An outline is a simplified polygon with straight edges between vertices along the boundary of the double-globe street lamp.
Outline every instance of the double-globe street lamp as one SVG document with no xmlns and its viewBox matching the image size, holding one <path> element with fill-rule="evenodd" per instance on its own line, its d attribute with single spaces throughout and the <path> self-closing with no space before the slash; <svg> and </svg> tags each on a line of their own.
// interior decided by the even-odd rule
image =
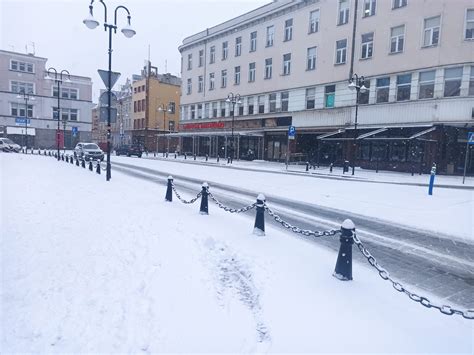
<svg viewBox="0 0 474 355">
<path fill-rule="evenodd" d="M 26 92 L 23 88 L 22 90 L 18 92 L 17 99 L 23 99 L 25 102 L 25 116 L 24 114 L 25 120 L 25 137 L 24 135 L 25 152 L 27 155 L 28 143 L 28 135 L 27 131 L 28 121 L 28 101 L 33 101 L 36 99 L 32 96 L 31 96 L 29 92 Z"/>
<path fill-rule="evenodd" d="M 120 31 L 128 38 L 132 37 L 137 33 L 131 26 L 131 17 L 130 12 L 126 7 L 121 5 L 116 7 L 114 13 L 114 24 L 108 24 L 107 13 L 107 6 L 103 0 L 98 0 L 104 7 L 104 30 L 109 32 L 108 61 L 108 77 L 107 94 L 108 98 L 107 115 L 107 155 L 106 178 L 108 182 L 111 178 L 111 166 L 110 162 L 111 140 L 111 115 L 112 93 L 112 33 L 117 33 L 117 13 L 119 9 L 124 9 L 127 13 L 127 25 Z M 89 16 L 82 22 L 90 29 L 94 29 L 100 24 L 93 16 L 93 6 L 94 0 L 91 0 L 89 7 Z"/>
<path fill-rule="evenodd" d="M 57 132 L 56 136 L 57 142 L 57 160 L 60 161 L 60 121 L 61 113 L 60 104 L 61 92 L 60 87 L 63 82 L 63 74 L 67 74 L 66 81 L 70 83 L 70 74 L 67 70 L 63 70 L 59 72 L 54 68 L 52 67 L 47 70 L 47 79 L 53 79 L 57 85 L 57 110 L 54 114 L 58 116 L 52 118 L 57 120 Z M 66 122 L 64 119 L 63 126 L 63 140 L 65 140 L 65 132 Z"/>
<path fill-rule="evenodd" d="M 173 112 L 169 106 L 170 105 L 160 104 L 157 109 L 159 112 L 163 112 L 163 128 L 162 126 L 163 135 L 165 135 L 167 130 L 166 129 L 166 112 L 171 113 Z M 157 134 L 157 154 L 158 152 L 158 132 Z"/>
<path fill-rule="evenodd" d="M 232 105 L 232 115 L 231 134 L 231 138 L 230 151 L 231 149 L 230 156 L 230 163 L 232 163 L 234 158 L 234 126 L 235 110 L 235 106 L 238 105 L 242 104 L 240 94 L 236 94 L 230 93 L 227 97 L 226 102 Z"/>
<path fill-rule="evenodd" d="M 354 139 L 352 153 L 352 176 L 355 172 L 355 166 L 357 142 L 357 135 L 358 113 L 358 107 L 359 103 L 360 93 L 364 93 L 368 90 L 365 86 L 365 80 L 364 76 L 359 76 L 354 73 L 352 77 L 349 81 L 348 87 L 351 91 L 356 90 L 356 108 L 355 112 L 354 135 Z"/>
</svg>

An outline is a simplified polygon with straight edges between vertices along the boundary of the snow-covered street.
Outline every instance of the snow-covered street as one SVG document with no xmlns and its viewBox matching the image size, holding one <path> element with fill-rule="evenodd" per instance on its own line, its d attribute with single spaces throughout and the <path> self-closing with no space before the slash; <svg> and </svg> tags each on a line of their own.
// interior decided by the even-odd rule
<svg viewBox="0 0 474 355">
<path fill-rule="evenodd" d="M 199 204 L 183 205 L 178 201 L 164 202 L 164 185 L 139 179 L 114 171 L 111 182 L 105 182 L 105 177 L 76 166 L 38 155 L 0 154 L 1 178 L 1 260 L 2 276 L 1 299 L 1 353 L 40 352 L 92 353 L 223 352 L 250 353 L 256 352 L 367 353 L 473 353 L 474 323 L 457 315 L 447 316 L 412 301 L 406 295 L 397 292 L 367 264 L 353 263 L 353 282 L 341 282 L 332 276 L 337 256 L 333 252 L 268 225 L 265 238 L 252 235 L 253 223 L 251 218 L 228 213 L 213 207 L 208 216 L 199 215 Z M 417 212 L 416 203 L 424 203 L 427 197 L 413 187 L 395 188 L 373 184 L 365 201 L 359 202 L 369 189 L 356 189 L 350 199 L 368 215 L 377 215 L 382 219 L 400 208 L 403 199 L 410 195 L 410 207 L 393 216 L 395 220 L 410 223 L 419 217 L 422 221 L 418 227 L 428 227 L 428 220 L 435 221 L 442 232 L 456 220 L 459 239 L 470 240 L 472 225 L 472 192 L 439 189 L 425 212 Z M 352 185 L 324 180 L 324 191 L 318 189 L 323 180 L 315 179 L 310 194 L 301 187 L 301 178 L 295 176 L 286 183 L 276 175 L 268 185 L 268 177 L 257 175 L 249 182 L 238 171 L 222 169 L 217 177 L 229 182 L 239 180 L 244 187 L 307 201 L 314 199 L 330 207 L 339 207 Z M 218 175 L 204 167 L 195 167 L 192 177 L 212 180 Z M 171 173 L 184 173 L 181 164 L 161 163 Z M 133 163 L 147 165 L 157 162 L 136 159 Z M 440 300 L 424 291 L 422 295 L 435 302 Z M 384 199 L 374 200 L 381 193 L 387 194 Z M 184 191 L 184 198 L 193 197 Z"/>
</svg>

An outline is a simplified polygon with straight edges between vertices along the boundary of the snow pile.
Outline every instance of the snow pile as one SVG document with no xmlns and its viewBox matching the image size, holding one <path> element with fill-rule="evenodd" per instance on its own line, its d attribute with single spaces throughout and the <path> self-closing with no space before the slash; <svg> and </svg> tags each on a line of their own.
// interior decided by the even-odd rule
<svg viewBox="0 0 474 355">
<path fill-rule="evenodd" d="M 0 352 L 5 353 L 32 352 L 105 352 L 109 353 L 204 352 L 222 353 L 283 352 L 345 352 L 356 353 L 383 352 L 470 353 L 473 349 L 473 323 L 458 316 L 447 316 L 421 306 L 395 291 L 372 270 L 363 265 L 354 264 L 354 282 L 342 282 L 331 276 L 338 255 L 268 226 L 265 237 L 254 237 L 252 217 L 228 214 L 210 205 L 210 216 L 199 215 L 199 203 L 192 205 L 164 202 L 165 186 L 132 178 L 115 172 L 112 181 L 82 168 L 46 157 L 0 154 L 1 174 L 1 264 L 2 268 L 1 309 L 2 334 Z"/>
</svg>

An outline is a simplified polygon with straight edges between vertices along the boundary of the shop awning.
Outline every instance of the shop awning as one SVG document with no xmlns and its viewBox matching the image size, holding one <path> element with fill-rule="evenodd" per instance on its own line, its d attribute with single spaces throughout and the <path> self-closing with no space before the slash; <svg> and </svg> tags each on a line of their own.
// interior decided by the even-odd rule
<svg viewBox="0 0 474 355">
<path fill-rule="evenodd" d="M 408 140 L 421 139 L 421 137 L 437 129 L 435 126 L 424 126 L 420 127 L 387 127 L 387 130 L 382 131 L 377 133 L 371 136 L 364 139 L 371 140 L 385 140 L 389 141 L 404 140 Z M 423 140 L 431 141 L 433 140 L 424 139 Z"/>
<path fill-rule="evenodd" d="M 166 134 L 165 137 L 199 137 L 222 136 L 232 136 L 232 132 L 227 130 L 225 131 L 202 132 L 181 132 Z M 260 131 L 251 131 L 245 132 L 242 131 L 238 132 L 234 131 L 233 135 L 236 136 L 244 136 L 263 137 L 264 133 Z M 164 135 L 160 135 L 161 138 Z"/>
<path fill-rule="evenodd" d="M 344 129 L 340 129 L 336 131 L 323 134 L 316 137 L 318 139 L 325 139 L 325 138 L 340 134 L 340 133 L 344 133 L 345 131 Z"/>
</svg>

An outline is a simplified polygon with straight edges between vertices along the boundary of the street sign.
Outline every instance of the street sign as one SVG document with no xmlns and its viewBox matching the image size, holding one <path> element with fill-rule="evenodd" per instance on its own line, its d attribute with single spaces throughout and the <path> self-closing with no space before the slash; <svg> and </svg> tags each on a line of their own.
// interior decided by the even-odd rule
<svg viewBox="0 0 474 355">
<path fill-rule="evenodd" d="M 26 119 L 21 117 L 17 117 L 15 120 L 15 125 L 20 126 L 25 126 L 25 121 Z M 27 119 L 26 126 L 30 125 L 31 121 L 30 119 Z"/>
<path fill-rule="evenodd" d="M 289 126 L 288 135 L 288 139 L 295 139 L 296 131 L 295 127 L 293 126 Z"/>
<path fill-rule="evenodd" d="M 73 126 L 71 130 L 72 130 L 72 136 L 75 137 L 77 136 L 78 132 L 78 127 Z"/>
<path fill-rule="evenodd" d="M 99 69 L 98 71 L 99 75 L 103 81 L 105 86 L 105 87 L 109 89 L 109 85 L 108 81 L 109 81 L 108 77 L 109 75 L 109 71 Z M 114 86 L 121 74 L 117 72 L 111 72 L 111 80 L 110 89 Z"/>
<path fill-rule="evenodd" d="M 107 107 L 108 105 L 108 92 L 104 92 L 100 95 L 99 102 L 100 106 L 103 107 Z M 111 107 L 115 107 L 117 104 L 117 99 L 116 95 L 112 92 L 111 93 Z"/>
<path fill-rule="evenodd" d="M 474 145 L 474 132 L 468 132 L 468 144 L 470 145 Z"/>
<path fill-rule="evenodd" d="M 100 107 L 100 122 L 104 122 L 107 123 L 108 111 L 107 107 Z M 111 114 L 110 123 L 115 123 L 116 121 L 117 113 L 117 109 L 115 108 L 111 108 Z"/>
</svg>

